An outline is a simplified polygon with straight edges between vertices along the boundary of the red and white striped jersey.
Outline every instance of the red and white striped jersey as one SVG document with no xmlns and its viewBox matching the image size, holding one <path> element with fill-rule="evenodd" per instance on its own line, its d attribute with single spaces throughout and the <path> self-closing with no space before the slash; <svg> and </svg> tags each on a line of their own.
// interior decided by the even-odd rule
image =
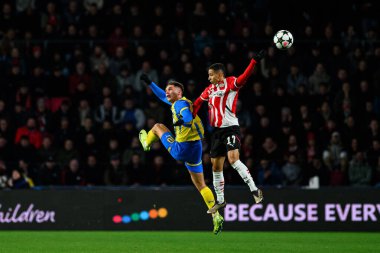
<svg viewBox="0 0 380 253">
<path fill-rule="evenodd" d="M 236 106 L 238 98 L 238 92 L 240 88 L 236 84 L 237 78 L 233 76 L 223 79 L 223 83 L 217 84 L 210 84 L 203 92 L 200 97 L 204 101 L 208 101 L 209 118 L 210 126 L 222 128 L 232 126 L 239 126 L 238 119 L 236 116 Z"/>
</svg>

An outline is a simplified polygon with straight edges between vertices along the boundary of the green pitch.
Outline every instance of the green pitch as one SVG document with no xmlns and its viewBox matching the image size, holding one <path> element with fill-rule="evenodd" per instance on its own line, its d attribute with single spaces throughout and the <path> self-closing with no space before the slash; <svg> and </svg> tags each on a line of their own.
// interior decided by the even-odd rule
<svg viewBox="0 0 380 253">
<path fill-rule="evenodd" d="M 293 253 L 302 252 L 324 253 L 329 252 L 359 253 L 380 252 L 379 233 L 321 232 L 234 232 L 224 231 L 216 237 L 210 232 L 187 232 L 182 231 L 170 232 L 163 231 L 147 232 L 89 232 L 85 231 L 71 232 L 49 231 L 45 232 L 31 231 L 0 231 L 0 253 L 70 253 L 89 253 L 142 252 L 157 253 L 162 252 L 167 253 L 200 252 L 204 253 L 211 252 L 219 253 L 226 252 L 232 253 L 243 252 L 289 252 Z"/>
</svg>

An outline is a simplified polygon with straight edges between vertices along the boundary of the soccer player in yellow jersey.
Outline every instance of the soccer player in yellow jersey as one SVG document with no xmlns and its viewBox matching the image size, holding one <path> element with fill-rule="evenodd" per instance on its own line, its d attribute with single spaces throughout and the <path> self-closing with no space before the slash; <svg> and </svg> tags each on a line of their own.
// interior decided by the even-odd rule
<svg viewBox="0 0 380 253">
<path fill-rule="evenodd" d="M 169 81 L 166 87 L 165 91 L 160 88 L 153 82 L 149 79 L 147 75 L 143 74 L 140 79 L 147 83 L 157 97 L 164 102 L 171 106 L 175 135 L 175 137 L 164 124 L 156 123 L 148 133 L 144 130 L 140 130 L 139 137 L 140 141 L 145 151 L 149 151 L 152 144 L 160 139 L 162 143 L 174 159 L 184 162 L 190 174 L 193 183 L 202 196 L 209 210 L 215 203 L 215 199 L 213 194 L 209 187 L 205 184 L 203 172 L 202 157 L 202 139 L 204 135 L 204 130 L 202 122 L 198 116 L 193 117 L 192 113 L 193 109 L 192 102 L 183 96 L 184 88 L 181 83 L 173 81 Z M 222 216 L 217 212 L 212 214 L 214 227 L 213 231 L 216 235 L 221 231 L 224 220 Z"/>
</svg>

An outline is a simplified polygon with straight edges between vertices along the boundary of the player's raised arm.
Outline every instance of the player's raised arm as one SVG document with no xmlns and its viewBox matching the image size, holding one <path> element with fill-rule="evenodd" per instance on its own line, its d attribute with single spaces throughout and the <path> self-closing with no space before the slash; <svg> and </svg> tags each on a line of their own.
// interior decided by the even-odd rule
<svg viewBox="0 0 380 253">
<path fill-rule="evenodd" d="M 236 85 L 239 88 L 243 86 L 251 75 L 252 75 L 254 68 L 257 62 L 261 60 L 263 58 L 265 51 L 263 50 L 262 49 L 259 53 L 255 54 L 256 55 L 252 58 L 250 63 L 244 72 L 237 78 Z"/>
<path fill-rule="evenodd" d="M 143 81 L 150 87 L 155 95 L 162 101 L 170 105 L 172 104 L 167 100 L 165 91 L 160 88 L 153 82 L 152 82 L 146 74 L 142 74 L 140 78 Z"/>
</svg>

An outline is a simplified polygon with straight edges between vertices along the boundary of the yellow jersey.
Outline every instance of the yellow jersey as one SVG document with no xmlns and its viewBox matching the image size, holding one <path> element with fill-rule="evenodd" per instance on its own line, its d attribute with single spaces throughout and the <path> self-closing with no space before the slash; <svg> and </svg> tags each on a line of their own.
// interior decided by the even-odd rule
<svg viewBox="0 0 380 253">
<path fill-rule="evenodd" d="M 175 140 L 178 142 L 194 141 L 203 139 L 204 135 L 204 128 L 201 120 L 197 115 L 192 121 L 187 124 L 185 124 L 178 126 L 174 126 L 175 134 Z M 173 118 L 173 123 L 177 122 L 181 117 L 181 112 L 184 110 L 189 109 L 192 114 L 193 110 L 193 103 L 185 97 L 183 97 L 176 101 L 171 105 L 171 109 Z"/>
</svg>

